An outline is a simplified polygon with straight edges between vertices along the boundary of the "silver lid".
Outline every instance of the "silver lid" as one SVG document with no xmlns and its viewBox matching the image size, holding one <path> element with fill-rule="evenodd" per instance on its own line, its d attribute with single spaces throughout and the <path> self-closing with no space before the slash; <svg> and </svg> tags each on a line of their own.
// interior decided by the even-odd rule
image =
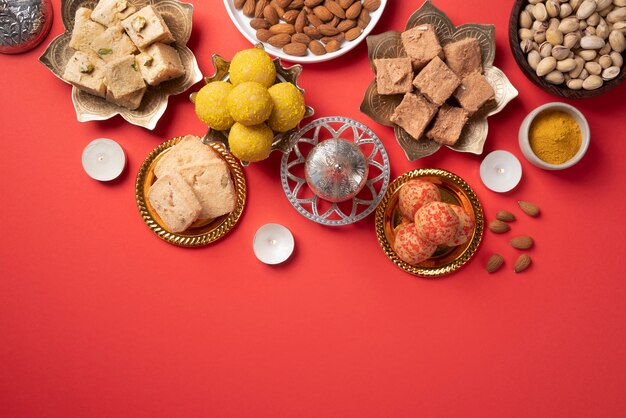
<svg viewBox="0 0 626 418">
<path fill-rule="evenodd" d="M 307 183 L 315 195 L 331 202 L 339 202 L 351 199 L 359 193 L 366 183 L 368 176 L 368 163 L 363 153 L 355 143 L 340 138 L 325 140 L 317 144 L 307 156 L 305 166 L 305 176 Z"/>
<path fill-rule="evenodd" d="M 40 44 L 50 31 L 53 17 L 51 0 L 0 0 L 0 25 L 2 30 L 0 30 L 0 53 L 11 54 L 18 54 L 29 50 Z"/>
</svg>

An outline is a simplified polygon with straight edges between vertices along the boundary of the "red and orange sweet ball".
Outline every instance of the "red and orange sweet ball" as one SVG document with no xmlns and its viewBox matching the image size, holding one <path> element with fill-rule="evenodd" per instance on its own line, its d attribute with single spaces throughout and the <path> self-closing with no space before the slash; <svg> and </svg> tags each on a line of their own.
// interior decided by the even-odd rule
<svg viewBox="0 0 626 418">
<path fill-rule="evenodd" d="M 444 244 L 455 238 L 460 221 L 455 211 L 451 208 L 449 204 L 441 202 L 431 202 L 421 207 L 415 214 L 415 222 L 418 233 L 422 239 L 437 245 Z"/>
<path fill-rule="evenodd" d="M 432 183 L 424 180 L 415 179 L 408 182 L 400 188 L 398 201 L 399 209 L 402 215 L 408 219 L 413 220 L 418 209 L 428 203 L 441 200 L 441 195 L 438 187 Z"/>
<path fill-rule="evenodd" d="M 394 250 L 400 259 L 410 264 L 417 264 L 431 257 L 434 253 L 437 247 L 437 245 L 422 239 L 419 235 L 415 223 L 409 223 L 403 225 L 398 229 L 393 246 Z"/>
<path fill-rule="evenodd" d="M 459 219 L 459 225 L 455 237 L 451 240 L 446 243 L 447 246 L 455 246 L 463 244 L 468 241 L 471 237 L 473 233 L 475 227 L 475 223 L 471 216 L 465 209 L 460 206 L 456 205 L 449 205 L 454 211 Z"/>
</svg>

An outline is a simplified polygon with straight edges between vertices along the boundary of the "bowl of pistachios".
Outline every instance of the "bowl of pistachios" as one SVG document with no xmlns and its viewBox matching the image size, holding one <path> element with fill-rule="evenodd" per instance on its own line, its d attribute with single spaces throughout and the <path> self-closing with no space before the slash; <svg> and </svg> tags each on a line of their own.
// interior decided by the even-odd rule
<svg viewBox="0 0 626 418">
<path fill-rule="evenodd" d="M 514 3 L 509 24 L 509 36 L 510 46 L 516 61 L 526 76 L 535 84 L 549 93 L 566 98 L 585 98 L 599 95 L 612 89 L 622 83 L 626 77 L 624 62 L 624 52 L 626 48 L 626 0 L 518 0 Z"/>
</svg>

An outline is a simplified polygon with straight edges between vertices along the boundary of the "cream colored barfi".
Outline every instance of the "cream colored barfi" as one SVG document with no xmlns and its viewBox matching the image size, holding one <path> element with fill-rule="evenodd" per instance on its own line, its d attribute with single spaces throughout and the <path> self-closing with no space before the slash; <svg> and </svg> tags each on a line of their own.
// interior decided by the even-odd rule
<svg viewBox="0 0 626 418">
<path fill-rule="evenodd" d="M 135 56 L 131 55 L 111 61 L 104 66 L 104 73 L 107 85 L 107 100 L 124 107 L 135 109 L 139 107 L 142 97 L 146 90 L 146 86 L 139 70 L 138 70 Z"/>
<path fill-rule="evenodd" d="M 92 20 L 106 26 L 111 26 L 115 25 L 136 11 L 136 8 L 126 0 L 100 0 L 94 9 L 91 15 Z"/>
<path fill-rule="evenodd" d="M 137 48 L 125 33 L 122 27 L 118 25 L 107 28 L 104 32 L 93 40 L 90 45 L 91 49 L 100 57 L 107 62 L 115 60 L 132 54 L 136 52 Z"/>
<path fill-rule="evenodd" d="M 374 60 L 376 71 L 377 92 L 382 95 L 408 93 L 413 90 L 412 82 L 413 74 L 411 60 L 410 58 L 389 58 L 387 59 L 378 59 Z"/>
<path fill-rule="evenodd" d="M 403 46 L 407 54 L 412 60 L 413 68 L 417 70 L 422 68 L 436 56 L 443 58 L 443 50 L 440 44 L 436 33 L 433 27 L 429 24 L 421 24 L 406 31 L 401 34 L 401 38 Z"/>
<path fill-rule="evenodd" d="M 103 62 L 95 56 L 81 51 L 76 51 L 67 64 L 63 75 L 63 79 L 69 82 L 79 89 L 100 97 L 106 97 L 107 89 L 105 82 L 105 76 L 102 70 Z"/>
<path fill-rule="evenodd" d="M 432 102 L 440 106 L 455 92 L 456 88 L 460 85 L 461 81 L 456 75 L 440 58 L 436 56 L 423 68 L 413 81 L 413 85 L 426 97 Z"/>
<path fill-rule="evenodd" d="M 161 43 L 154 43 L 143 52 L 137 56 L 138 67 L 144 80 L 150 85 L 157 85 L 165 81 L 179 77 L 185 73 L 180 57 L 176 49 L 168 45 Z"/>
<path fill-rule="evenodd" d="M 90 44 L 93 39 L 101 35 L 105 31 L 106 27 L 90 19 L 92 12 L 90 9 L 82 7 L 77 9 L 75 16 L 75 21 L 74 26 L 69 44 L 71 48 L 85 52 L 91 52 Z"/>
<path fill-rule="evenodd" d="M 122 25 L 134 43 L 140 48 L 144 48 L 155 42 L 170 43 L 174 42 L 174 38 L 168 27 L 159 12 L 149 5 L 131 15 L 122 21 Z"/>
<path fill-rule="evenodd" d="M 400 104 L 395 108 L 394 112 L 390 118 L 392 122 L 400 126 L 412 137 L 417 140 L 421 138 L 428 125 L 437 112 L 437 107 L 428 100 L 422 96 L 410 93 L 407 93 Z"/>
</svg>

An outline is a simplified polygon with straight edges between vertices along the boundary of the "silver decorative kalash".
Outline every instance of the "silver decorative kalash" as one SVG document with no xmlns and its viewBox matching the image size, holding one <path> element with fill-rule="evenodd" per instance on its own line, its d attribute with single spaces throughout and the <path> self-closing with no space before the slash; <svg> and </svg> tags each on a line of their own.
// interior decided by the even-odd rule
<svg viewBox="0 0 626 418">
<path fill-rule="evenodd" d="M 40 44 L 48 34 L 51 27 L 53 16 L 51 0 L 0 0 L 0 53 L 9 54 L 18 54 L 29 50 Z"/>
</svg>

